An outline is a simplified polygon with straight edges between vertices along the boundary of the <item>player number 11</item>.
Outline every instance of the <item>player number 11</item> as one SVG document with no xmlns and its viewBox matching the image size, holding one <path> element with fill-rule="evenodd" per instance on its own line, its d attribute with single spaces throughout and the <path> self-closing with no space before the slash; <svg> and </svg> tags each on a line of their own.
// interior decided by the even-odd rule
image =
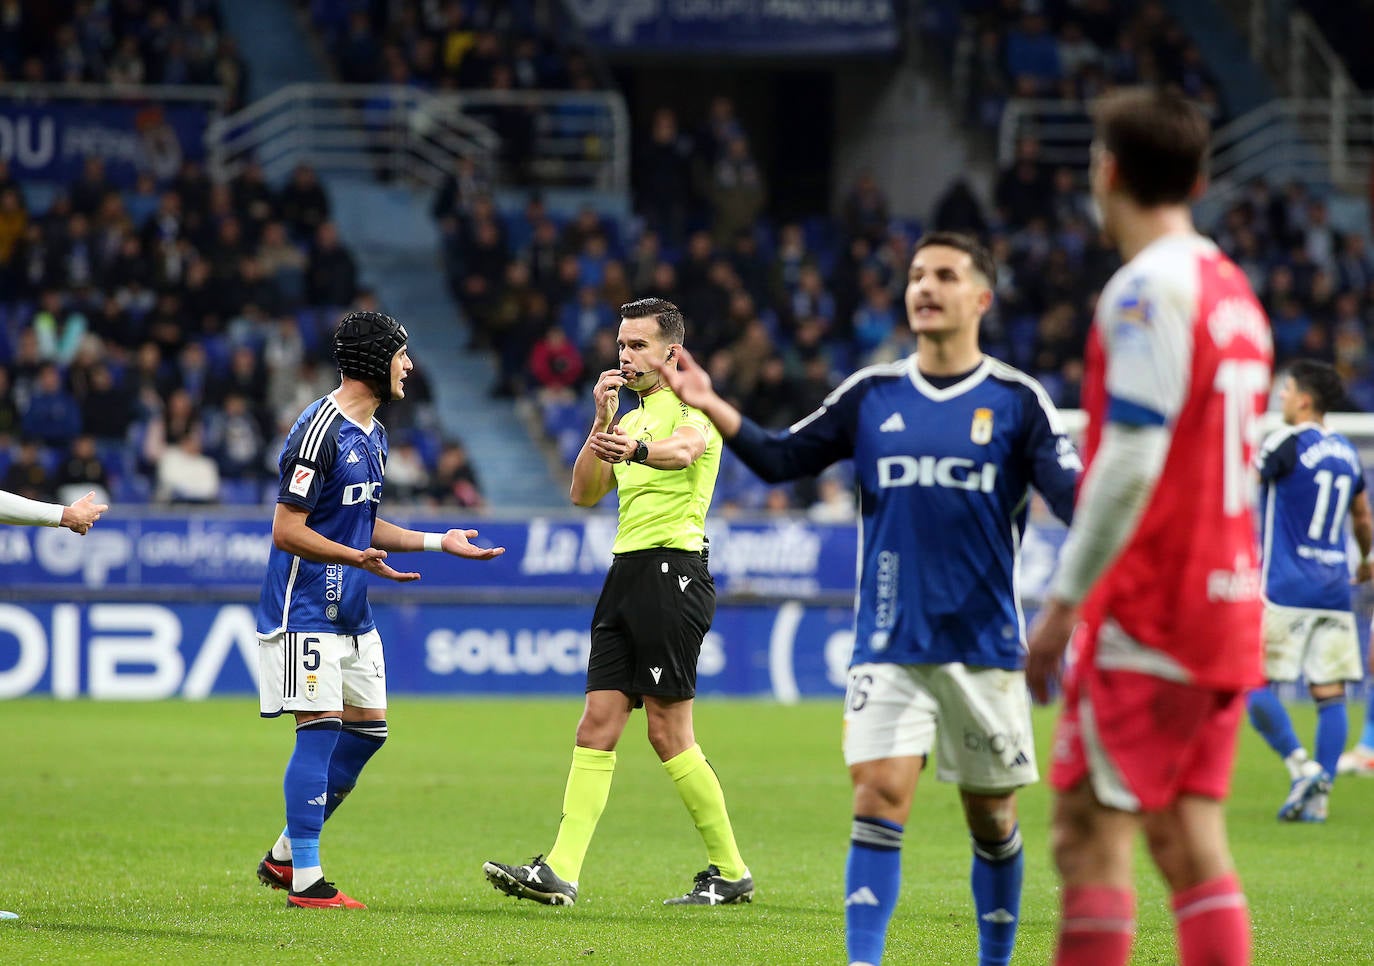
<svg viewBox="0 0 1374 966">
<path fill-rule="evenodd" d="M 1254 442 L 1257 430 L 1259 402 L 1268 388 L 1270 376 L 1268 365 L 1258 360 L 1227 359 L 1219 363 L 1214 381 L 1214 388 L 1222 393 L 1224 402 L 1223 461 L 1223 512 L 1230 517 L 1247 512 L 1250 504 L 1249 466 L 1246 456 L 1246 445 Z"/>
</svg>

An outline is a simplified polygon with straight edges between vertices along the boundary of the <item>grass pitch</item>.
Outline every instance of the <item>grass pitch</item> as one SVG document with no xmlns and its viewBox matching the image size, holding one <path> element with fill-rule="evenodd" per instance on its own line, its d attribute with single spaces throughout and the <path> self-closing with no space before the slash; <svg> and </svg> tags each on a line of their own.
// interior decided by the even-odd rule
<svg viewBox="0 0 1374 966">
<path fill-rule="evenodd" d="M 116 704 L 0 701 L 7 765 L 0 781 L 0 906 L 22 916 L 0 924 L 0 962 L 262 963 L 266 962 L 831 964 L 844 962 L 842 888 L 850 818 L 848 781 L 839 754 L 839 702 L 778 704 L 707 699 L 698 703 L 698 737 L 724 784 L 739 841 L 759 887 L 753 905 L 715 909 L 663 907 L 661 899 L 684 892 L 706 860 L 699 839 L 635 717 L 623 739 L 611 797 L 583 872 L 579 903 L 566 911 L 502 897 L 484 881 L 483 860 L 520 861 L 552 845 L 581 701 L 393 699 L 390 740 L 325 831 L 322 850 L 328 876 L 370 908 L 362 913 L 287 911 L 283 894 L 258 886 L 253 869 L 282 826 L 279 779 L 292 741 L 288 723 L 258 720 L 252 697 L 200 703 Z M 1368 843 L 1374 838 L 1374 781 L 1350 778 L 1339 783 L 1325 827 L 1282 825 L 1273 818 L 1288 785 L 1281 765 L 1247 727 L 1230 812 L 1232 840 L 1253 910 L 1257 963 L 1374 963 Z M 970 854 L 955 794 L 925 774 L 906 836 L 903 895 L 889 935 L 887 964 L 965 964 L 974 962 L 976 938 L 967 883 Z M 1046 788 L 1025 791 L 1020 802 L 1028 863 L 1016 962 L 1046 963 L 1052 952 L 1058 891 L 1048 857 Z M 1135 963 L 1176 962 L 1165 892 L 1142 856 Z M 1052 712 L 1036 712 L 1043 763 Z M 1300 735 L 1312 735 L 1311 709 L 1294 710 Z M 1358 731 L 1361 708 L 1351 706 L 1352 731 Z"/>
</svg>

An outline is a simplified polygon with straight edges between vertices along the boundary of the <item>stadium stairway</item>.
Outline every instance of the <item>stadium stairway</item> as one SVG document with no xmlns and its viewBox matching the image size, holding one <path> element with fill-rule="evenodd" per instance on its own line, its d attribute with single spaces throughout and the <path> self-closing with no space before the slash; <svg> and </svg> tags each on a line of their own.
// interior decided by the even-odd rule
<svg viewBox="0 0 1374 966">
<path fill-rule="evenodd" d="M 463 439 L 491 507 L 500 510 L 567 506 L 565 486 L 557 481 L 509 401 L 488 399 L 487 391 L 494 375 L 485 354 L 465 351 L 468 334 L 448 294 L 439 260 L 439 238 L 428 213 L 428 201 L 407 190 L 356 178 L 324 176 L 342 238 L 357 256 L 362 281 L 376 291 L 383 307 L 408 324 L 417 357 L 433 387 L 440 428 L 445 435 Z M 330 81 L 317 45 L 290 4 L 277 0 L 236 0 L 222 5 L 227 28 L 238 37 L 253 39 L 240 45 L 250 73 L 250 101 L 262 98 L 286 83 Z"/>
<path fill-rule="evenodd" d="M 1231 117 L 1238 117 L 1277 97 L 1274 87 L 1262 68 L 1251 59 L 1245 40 L 1230 20 L 1220 3 L 1200 3 L 1195 0 L 1165 0 L 1165 6 L 1201 51 L 1205 62 L 1216 77 L 1224 101 Z"/>
<path fill-rule="evenodd" d="M 563 482 L 555 480 L 540 449 L 532 442 L 511 401 L 492 399 L 486 393 L 495 375 L 486 354 L 465 349 L 469 332 L 449 297 L 439 256 L 439 236 L 428 212 L 428 201 L 410 190 L 359 179 L 332 177 L 326 179 L 340 231 L 357 256 L 363 281 L 375 290 L 383 307 L 408 325 L 417 362 L 423 366 L 434 392 L 440 427 L 445 435 L 463 439 L 490 507 L 497 510 L 560 507 L 568 505 Z"/>
<path fill-rule="evenodd" d="M 302 82 L 328 82 L 330 77 L 321 59 L 317 45 L 298 19 L 294 4 L 273 0 L 235 0 L 219 5 L 228 32 L 240 39 L 239 49 L 249 69 L 247 100 L 251 103 L 288 84 Z"/>
</svg>

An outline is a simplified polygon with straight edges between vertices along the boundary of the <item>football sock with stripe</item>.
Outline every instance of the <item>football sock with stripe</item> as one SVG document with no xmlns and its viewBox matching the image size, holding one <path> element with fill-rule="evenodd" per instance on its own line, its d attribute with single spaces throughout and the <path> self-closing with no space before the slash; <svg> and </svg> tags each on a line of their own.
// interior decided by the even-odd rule
<svg viewBox="0 0 1374 966">
<path fill-rule="evenodd" d="M 1247 697 L 1247 708 L 1251 723 L 1273 750 L 1286 762 L 1293 778 L 1300 777 L 1300 766 L 1307 758 L 1293 728 L 1289 715 L 1272 688 L 1265 686 L 1251 691 Z M 1299 757 L 1294 754 L 1300 751 L 1304 752 Z"/>
<path fill-rule="evenodd" d="M 337 743 L 331 756 L 328 771 L 328 791 L 324 817 L 326 822 L 356 785 L 361 772 L 372 756 L 379 750 L 388 737 L 387 723 L 384 719 L 348 722 L 344 723 Z"/>
<path fill-rule="evenodd" d="M 1328 775 L 1334 777 L 1337 772 L 1337 763 L 1344 748 L 1348 733 L 1348 719 L 1343 695 L 1316 700 L 1317 720 L 1314 748 L 1314 758 Z"/>
<path fill-rule="evenodd" d="M 327 800 L 324 817 L 326 822 L 356 784 L 358 777 L 365 765 L 387 739 L 387 725 L 384 719 L 344 723 L 329 763 Z M 285 828 L 269 853 L 278 861 L 289 862 L 294 860 L 288 833 Z"/>
<path fill-rule="evenodd" d="M 609 795 L 616 761 L 616 752 L 579 747 L 574 748 L 573 760 L 565 788 L 563 811 L 556 840 L 545 861 L 560 878 L 572 883 L 579 882 L 582 864 Z"/>
<path fill-rule="evenodd" d="M 724 879 L 737 880 L 746 875 L 747 869 L 738 848 L 726 806 L 725 798 L 717 776 L 698 745 L 694 745 L 663 763 L 706 846 L 709 864 L 715 865 Z"/>
<path fill-rule="evenodd" d="M 1232 872 L 1174 894 L 1172 904 L 1178 937 L 1181 966 L 1240 966 L 1251 963 L 1251 938 L 1247 904 L 1238 875 Z"/>
<path fill-rule="evenodd" d="M 286 767 L 283 786 L 286 808 L 286 821 L 294 866 L 293 891 L 304 890 L 320 878 L 319 839 L 323 823 L 327 798 L 329 763 L 341 732 L 341 721 L 337 718 L 320 718 L 297 725 L 295 748 Z"/>
<path fill-rule="evenodd" d="M 1018 825 L 1007 838 L 999 842 L 986 842 L 972 839 L 973 854 L 971 880 L 979 938 L 979 966 L 1005 966 L 1010 962 L 1018 925 L 1024 865 L 1023 847 Z"/>
<path fill-rule="evenodd" d="M 882 958 L 888 924 L 897 902 L 900 890 L 903 825 L 879 818 L 854 816 L 846 868 L 845 894 L 846 940 L 849 962 L 877 964 Z"/>
<path fill-rule="evenodd" d="M 1129 959 L 1135 928 L 1135 898 L 1133 890 L 1094 885 L 1064 887 L 1061 899 L 1061 917 L 1054 966 L 1125 966 Z"/>
</svg>

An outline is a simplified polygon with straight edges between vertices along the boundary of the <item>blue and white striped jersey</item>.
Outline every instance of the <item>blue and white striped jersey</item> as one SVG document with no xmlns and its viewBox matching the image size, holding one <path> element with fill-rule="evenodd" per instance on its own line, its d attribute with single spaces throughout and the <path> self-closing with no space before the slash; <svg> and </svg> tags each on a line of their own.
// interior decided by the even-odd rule
<svg viewBox="0 0 1374 966">
<path fill-rule="evenodd" d="M 277 501 L 307 509 L 310 528 L 331 540 L 361 550 L 371 545 L 385 472 L 387 437 L 382 423 L 374 418 L 370 431 L 342 414 L 332 395 L 316 401 L 305 409 L 291 430 L 278 459 L 281 476 Z M 257 633 L 320 631 L 339 634 L 361 634 L 374 628 L 363 569 L 346 565 L 316 563 L 272 547 L 257 612 Z"/>
<path fill-rule="evenodd" d="M 1266 440 L 1256 460 L 1261 482 L 1263 582 L 1265 600 L 1283 606 L 1347 611 L 1352 608 L 1346 525 L 1350 500 L 1366 488 L 1360 459 L 1348 439 L 1313 422 L 1279 429 Z"/>
<path fill-rule="evenodd" d="M 913 358 L 860 370 L 839 386 L 817 411 L 776 437 L 747 421 L 729 445 L 757 474 L 772 482 L 814 474 L 835 461 L 852 457 L 860 496 L 860 568 L 853 663 L 962 663 L 1014 669 L 1024 665 L 1024 623 L 1016 591 L 1016 561 L 1033 485 L 1061 520 L 1070 521 L 1080 461 L 1051 400 L 1036 380 L 990 357 L 955 384 L 939 388 L 922 376 Z"/>
</svg>

